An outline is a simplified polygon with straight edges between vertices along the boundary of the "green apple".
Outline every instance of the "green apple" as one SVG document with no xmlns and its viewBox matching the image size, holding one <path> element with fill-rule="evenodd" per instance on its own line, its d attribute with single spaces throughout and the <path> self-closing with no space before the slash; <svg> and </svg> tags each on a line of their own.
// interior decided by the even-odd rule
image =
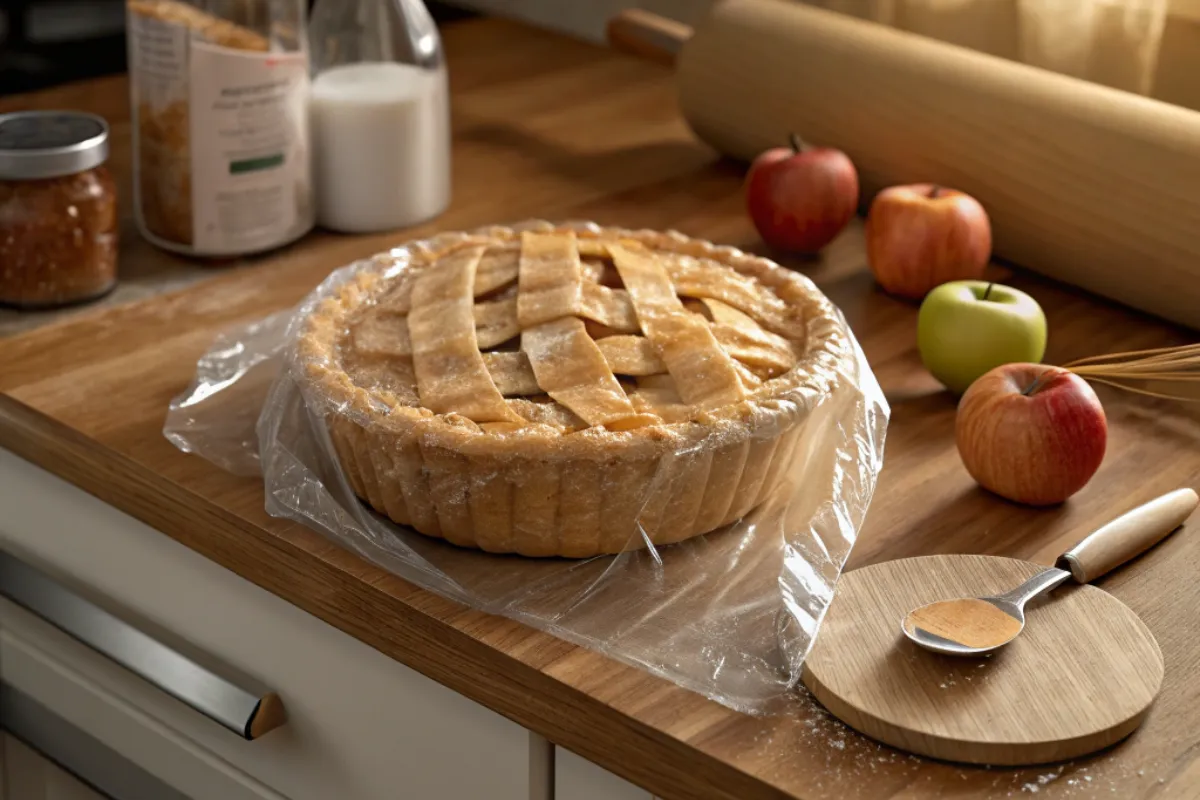
<svg viewBox="0 0 1200 800">
<path fill-rule="evenodd" d="M 946 283 L 932 290 L 925 298 L 920 308 L 918 322 L 918 347 L 923 363 L 930 372 L 951 391 L 961 395 L 975 380 L 995 367 L 1014 362 L 1040 362 L 1044 355 L 1047 338 L 1047 324 L 1043 311 L 1034 299 L 1027 294 L 1011 287 L 979 280 L 966 280 Z"/>
</svg>

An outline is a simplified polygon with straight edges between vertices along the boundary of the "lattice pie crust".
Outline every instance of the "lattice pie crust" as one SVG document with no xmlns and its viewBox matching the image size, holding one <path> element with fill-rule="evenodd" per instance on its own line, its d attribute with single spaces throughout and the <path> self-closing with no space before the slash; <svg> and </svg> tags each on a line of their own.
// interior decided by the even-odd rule
<svg viewBox="0 0 1200 800">
<path fill-rule="evenodd" d="M 377 257 L 311 312 L 296 345 L 308 398 L 322 407 L 337 454 L 355 492 L 381 514 L 430 536 L 489 551 L 537 556 L 583 557 L 685 540 L 734 522 L 778 491 L 785 477 L 802 465 L 800 436 L 807 413 L 828 390 L 850 353 L 843 322 L 809 280 L 764 259 L 675 234 L 543 225 L 521 231 L 505 228 L 440 237 L 428 245 Z"/>
</svg>

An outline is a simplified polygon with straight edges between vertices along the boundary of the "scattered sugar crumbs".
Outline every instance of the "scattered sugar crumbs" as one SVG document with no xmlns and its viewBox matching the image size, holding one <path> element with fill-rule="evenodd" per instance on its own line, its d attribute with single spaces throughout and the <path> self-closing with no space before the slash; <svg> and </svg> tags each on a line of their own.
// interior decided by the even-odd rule
<svg viewBox="0 0 1200 800">
<path fill-rule="evenodd" d="M 874 775 L 886 780 L 945 781 L 945 773 L 920 772 L 932 762 L 875 742 L 856 733 L 831 715 L 805 692 L 801 692 L 787 712 L 799 723 L 788 735 L 785 748 L 804 747 L 823 757 L 825 769 L 820 771 L 813 787 L 815 797 L 843 795 L 846 785 L 860 781 L 865 782 Z M 1054 765 L 1022 769 L 979 767 L 958 768 L 948 764 L 939 764 L 939 770 L 949 770 L 973 787 L 986 787 L 991 776 L 989 796 L 1017 798 L 1033 795 L 1082 800 L 1094 797 L 1123 797 L 1135 772 L 1105 764 L 1102 772 L 1096 772 L 1088 762 L 1071 761 Z M 1148 767 L 1136 771 L 1136 777 L 1147 781 L 1155 779 L 1155 769 Z M 768 735 L 756 744 L 772 751 L 781 744 Z"/>
<path fill-rule="evenodd" d="M 1059 779 L 1063 774 L 1066 765 L 1061 765 L 1054 770 L 1037 775 L 1034 780 L 1024 783 L 1021 788 L 1021 791 L 1027 793 L 1035 793 L 1039 792 L 1041 788 Z"/>
<path fill-rule="evenodd" d="M 796 726 L 789 726 L 785 743 L 771 736 L 765 737 L 756 744 L 765 751 L 785 751 L 803 748 L 823 758 L 823 768 L 817 774 L 814 795 L 820 797 L 822 790 L 844 794 L 839 788 L 858 781 L 866 781 L 875 775 L 915 775 L 923 762 L 916 757 L 875 742 L 858 734 L 833 717 L 805 692 L 801 691 L 785 713 L 796 721 Z"/>
<path fill-rule="evenodd" d="M 1118 796 L 1124 798 L 1130 790 L 1130 778 L 1147 779 L 1147 769 L 1139 769 L 1134 772 L 1109 764 L 1104 765 L 1103 775 L 1093 775 L 1089 766 L 1073 762 L 1065 762 L 1052 768 L 1035 768 L 1027 770 L 995 770 L 997 775 L 992 787 L 998 791 L 1008 789 L 1005 796 L 1014 797 L 1046 791 L 1050 785 L 1054 784 L 1053 798 L 1086 798 L 1104 796 Z M 1165 778 L 1149 776 L 1160 784 L 1165 783 Z"/>
</svg>

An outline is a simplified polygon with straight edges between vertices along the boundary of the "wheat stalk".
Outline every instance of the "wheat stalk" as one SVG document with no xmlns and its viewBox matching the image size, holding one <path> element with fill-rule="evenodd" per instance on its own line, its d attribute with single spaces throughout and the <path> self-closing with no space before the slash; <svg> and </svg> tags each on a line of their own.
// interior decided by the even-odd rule
<svg viewBox="0 0 1200 800">
<path fill-rule="evenodd" d="M 1154 391 L 1133 386 L 1126 385 L 1125 381 L 1158 381 L 1170 383 L 1200 384 L 1200 344 L 1187 345 L 1135 351 L 1082 358 L 1064 365 L 1063 368 L 1087 380 L 1111 386 L 1131 392 L 1156 398 L 1200 402 L 1200 394 L 1193 396 Z"/>
</svg>

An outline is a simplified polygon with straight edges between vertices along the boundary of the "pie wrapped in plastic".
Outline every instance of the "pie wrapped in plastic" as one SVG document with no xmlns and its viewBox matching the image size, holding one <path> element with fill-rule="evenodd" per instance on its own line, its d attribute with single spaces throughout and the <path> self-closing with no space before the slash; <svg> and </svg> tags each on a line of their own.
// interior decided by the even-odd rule
<svg viewBox="0 0 1200 800">
<path fill-rule="evenodd" d="M 319 400 L 336 453 L 354 492 L 382 515 L 430 536 L 496 553 L 583 557 L 681 541 L 726 526 L 773 497 L 786 477 L 803 468 L 802 430 L 810 408 L 828 391 L 852 345 L 836 310 L 808 279 L 762 258 L 672 233 L 544 225 L 528 231 L 500 228 L 435 240 L 444 244 L 407 253 L 402 263 L 383 253 L 316 307 L 303 322 L 297 344 L 308 396 Z"/>
</svg>

